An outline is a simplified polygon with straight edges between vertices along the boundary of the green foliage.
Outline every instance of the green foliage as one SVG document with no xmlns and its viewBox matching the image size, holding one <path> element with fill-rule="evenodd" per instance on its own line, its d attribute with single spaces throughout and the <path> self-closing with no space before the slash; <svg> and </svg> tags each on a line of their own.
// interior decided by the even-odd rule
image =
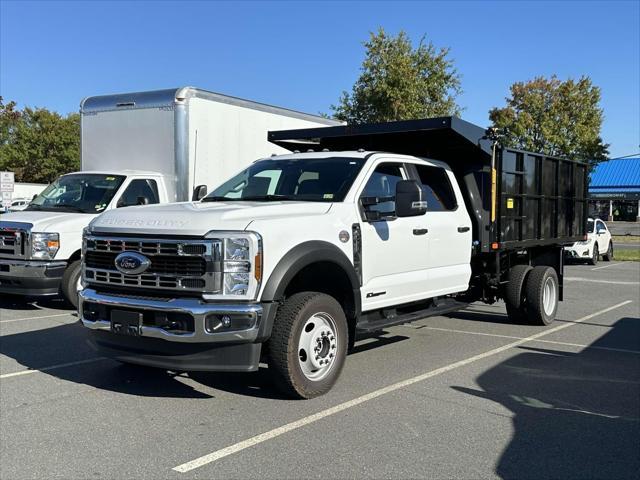
<svg viewBox="0 0 640 480">
<path fill-rule="evenodd" d="M 493 126 L 507 131 L 502 143 L 508 146 L 550 155 L 576 159 L 588 160 L 595 164 L 608 156 L 608 144 L 604 144 L 600 134 L 603 118 L 603 110 L 599 107 L 600 97 L 600 88 L 593 85 L 589 77 L 582 77 L 577 81 L 570 79 L 561 82 L 555 75 L 549 79 L 539 77 L 527 82 L 517 82 L 510 87 L 511 96 L 506 98 L 507 104 L 505 108 L 494 108 L 489 113 Z"/>
<path fill-rule="evenodd" d="M 366 54 L 361 69 L 361 73 L 354 85 L 351 93 L 343 92 L 337 105 L 331 105 L 335 118 L 346 121 L 351 124 L 424 118 L 438 116 L 459 115 L 460 109 L 455 100 L 461 92 L 459 75 L 448 57 L 449 48 L 436 49 L 430 41 L 427 45 L 423 37 L 417 47 L 413 49 L 412 42 L 403 30 L 396 36 L 388 36 L 381 27 L 377 33 L 371 33 L 369 41 L 365 42 Z"/>
<path fill-rule="evenodd" d="M 15 171 L 16 181 L 42 183 L 48 183 L 61 174 L 79 169 L 80 145 L 80 115 L 76 113 L 64 117 L 57 113 L 43 108 L 34 109 L 27 107 L 20 111 L 15 109 L 15 101 L 5 105 L 0 97 L 0 170 Z"/>
</svg>

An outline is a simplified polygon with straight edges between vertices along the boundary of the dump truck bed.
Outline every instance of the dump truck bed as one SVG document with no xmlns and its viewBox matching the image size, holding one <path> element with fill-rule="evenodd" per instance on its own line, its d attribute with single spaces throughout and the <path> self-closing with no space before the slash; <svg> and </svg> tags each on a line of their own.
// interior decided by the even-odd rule
<svg viewBox="0 0 640 480">
<path fill-rule="evenodd" d="M 268 132 L 268 140 L 291 151 L 323 150 L 340 151 L 361 149 L 405 154 L 444 161 L 450 165 L 461 187 L 473 225 L 474 253 L 530 248 L 536 246 L 569 244 L 582 239 L 586 233 L 587 205 L 587 163 L 504 147 L 490 138 L 485 129 L 455 117 L 439 117 L 426 119 L 370 124 L 327 127 Z"/>
</svg>

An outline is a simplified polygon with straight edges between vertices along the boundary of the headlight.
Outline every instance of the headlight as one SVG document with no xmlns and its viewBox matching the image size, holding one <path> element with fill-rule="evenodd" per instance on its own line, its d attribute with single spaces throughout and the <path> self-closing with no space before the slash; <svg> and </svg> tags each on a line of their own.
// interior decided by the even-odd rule
<svg viewBox="0 0 640 480">
<path fill-rule="evenodd" d="M 574 245 L 586 246 L 584 245 L 588 245 L 592 242 L 591 241 L 589 238 L 588 240 L 583 241 L 579 241 Z"/>
<path fill-rule="evenodd" d="M 255 232 L 221 232 L 211 231 L 205 237 L 218 239 L 221 243 L 221 256 L 222 284 L 219 294 L 205 296 L 206 299 L 214 300 L 221 299 L 252 300 L 256 298 L 262 279 L 262 246 L 261 237 Z"/>
<path fill-rule="evenodd" d="M 48 260 L 52 260 L 55 256 L 60 246 L 59 237 L 59 233 L 32 233 L 31 238 L 32 247 L 31 248 L 31 259 Z"/>
</svg>

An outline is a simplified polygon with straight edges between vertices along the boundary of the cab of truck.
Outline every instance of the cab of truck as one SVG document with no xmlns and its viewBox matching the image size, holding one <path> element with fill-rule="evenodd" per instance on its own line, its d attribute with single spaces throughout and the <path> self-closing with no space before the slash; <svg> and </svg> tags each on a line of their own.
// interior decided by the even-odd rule
<svg viewBox="0 0 640 480">
<path fill-rule="evenodd" d="M 61 289 L 64 296 L 72 303 L 77 304 L 77 292 L 80 286 L 81 231 L 98 215 L 110 209 L 167 202 L 167 179 L 159 173 L 131 170 L 117 172 L 99 171 L 78 172 L 61 176 L 34 198 L 24 210 L 3 215 L 0 225 L 0 293 L 36 296 L 58 295 Z"/>
</svg>

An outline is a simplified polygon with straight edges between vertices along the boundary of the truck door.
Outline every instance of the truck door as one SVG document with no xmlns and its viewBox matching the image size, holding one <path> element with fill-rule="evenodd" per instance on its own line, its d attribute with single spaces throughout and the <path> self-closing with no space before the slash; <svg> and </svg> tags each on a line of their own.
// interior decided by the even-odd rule
<svg viewBox="0 0 640 480">
<path fill-rule="evenodd" d="M 395 218 L 395 203 L 393 199 L 368 208 L 380 212 L 383 217 L 377 221 L 361 221 L 362 251 L 362 305 L 363 311 L 414 301 L 424 296 L 424 282 L 426 282 L 428 253 L 427 248 L 427 238 L 419 229 L 420 217 Z M 399 162 L 383 161 L 375 166 L 358 197 L 395 197 L 395 189 L 398 181 L 409 178 L 406 165 Z"/>
<path fill-rule="evenodd" d="M 452 172 L 436 165 L 412 164 L 418 180 L 422 185 L 427 203 L 427 212 L 422 219 L 428 232 L 426 235 L 428 243 L 428 279 L 424 287 L 430 297 L 467 290 L 471 274 L 470 262 L 472 245 L 471 221 L 464 205 L 458 185 Z"/>
</svg>

